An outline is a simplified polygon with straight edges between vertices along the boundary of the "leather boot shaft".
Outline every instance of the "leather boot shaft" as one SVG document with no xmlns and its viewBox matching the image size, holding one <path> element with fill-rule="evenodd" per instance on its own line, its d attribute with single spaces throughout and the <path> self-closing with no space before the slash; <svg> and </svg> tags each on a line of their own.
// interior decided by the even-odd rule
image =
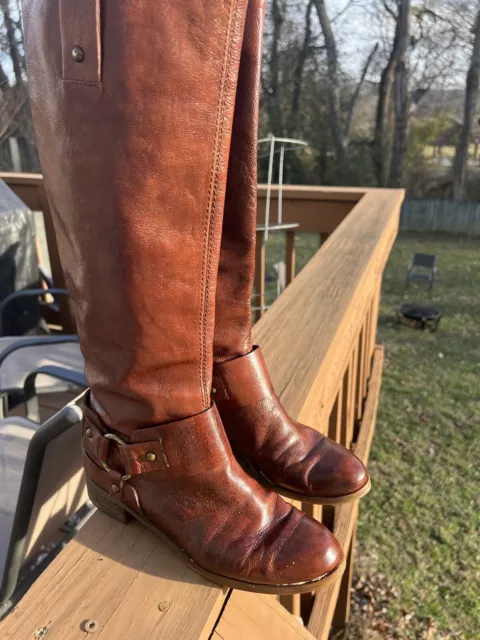
<svg viewBox="0 0 480 640">
<path fill-rule="evenodd" d="M 210 406 L 210 397 L 215 294 L 227 170 L 236 87 L 247 1 L 243 0 L 165 2 L 104 0 L 60 1 L 24 0 L 24 23 L 30 95 L 40 157 L 55 226 L 61 260 L 72 301 L 93 402 L 106 424 L 129 435 L 134 429 L 199 413 Z"/>
<path fill-rule="evenodd" d="M 214 359 L 216 363 L 247 354 L 252 349 L 251 332 L 251 297 L 254 279 L 257 197 L 257 151 L 263 30 L 266 4 L 265 0 L 250 0 L 247 12 L 242 49 L 229 164 L 218 281 L 217 285 L 214 348 Z"/>
</svg>

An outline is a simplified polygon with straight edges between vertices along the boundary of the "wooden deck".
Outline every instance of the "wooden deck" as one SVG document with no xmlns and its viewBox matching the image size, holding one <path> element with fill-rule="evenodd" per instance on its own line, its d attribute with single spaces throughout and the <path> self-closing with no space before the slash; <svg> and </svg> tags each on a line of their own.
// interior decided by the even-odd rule
<svg viewBox="0 0 480 640">
<path fill-rule="evenodd" d="M 331 629 L 344 626 L 348 617 L 358 503 L 332 509 L 304 504 L 299 506 L 332 529 L 348 555 L 348 568 L 342 580 L 316 595 L 289 596 L 278 601 L 275 597 L 247 594 L 213 586 L 177 562 L 160 540 L 136 522 L 123 527 L 98 512 L 38 580 L 8 618 L 0 626 L 0 637 L 10 640 L 44 636 L 58 640 L 73 640 L 93 633 L 97 638 L 128 640 L 147 637 L 162 640 L 213 638 L 220 640 L 313 638 L 326 639 Z M 261 345 L 276 389 L 289 415 L 308 424 L 354 450 L 366 463 L 373 437 L 381 379 L 383 351 L 375 342 L 382 272 L 396 236 L 403 191 L 321 189 L 292 187 L 284 202 L 284 220 L 300 222 L 300 228 L 329 236 L 318 252 L 255 326 L 254 339 Z"/>
</svg>

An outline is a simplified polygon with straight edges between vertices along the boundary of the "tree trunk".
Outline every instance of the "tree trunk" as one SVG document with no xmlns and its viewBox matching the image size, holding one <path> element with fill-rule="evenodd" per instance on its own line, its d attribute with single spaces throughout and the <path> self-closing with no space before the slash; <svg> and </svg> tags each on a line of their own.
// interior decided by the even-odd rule
<svg viewBox="0 0 480 640">
<path fill-rule="evenodd" d="M 335 38 L 327 12 L 325 4 L 325 0 L 314 0 L 315 5 L 324 37 L 327 56 L 327 63 L 329 79 L 328 90 L 328 97 L 331 128 L 336 160 L 335 177 L 337 183 L 342 185 L 347 169 L 347 142 L 342 122 L 341 109 L 338 56 Z"/>
<path fill-rule="evenodd" d="M 474 42 L 470 66 L 467 76 L 465 97 L 463 126 L 460 135 L 459 141 L 457 145 L 453 173 L 452 197 L 456 200 L 462 200 L 464 196 L 465 184 L 466 184 L 468 163 L 468 153 L 473 121 L 477 105 L 478 100 L 480 73 L 480 9 L 476 18 Z"/>
<path fill-rule="evenodd" d="M 273 0 L 271 6 L 273 27 L 273 31 L 271 47 L 269 59 L 269 87 L 267 100 L 270 132 L 279 137 L 283 134 L 283 129 L 279 90 L 280 80 L 279 54 L 278 49 L 281 33 L 283 27 L 284 19 L 283 6 L 281 6 L 281 0 Z"/>
<path fill-rule="evenodd" d="M 350 137 L 351 127 L 355 110 L 362 87 L 369 69 L 377 53 L 379 46 L 377 42 L 374 46 L 365 63 L 358 83 L 352 96 L 349 107 L 345 129 L 346 144 L 348 145 Z"/>
<path fill-rule="evenodd" d="M 302 46 L 299 52 L 297 63 L 294 73 L 293 80 L 293 87 L 292 98 L 289 122 L 289 127 L 290 135 L 295 137 L 300 134 L 298 130 L 300 101 L 303 77 L 305 64 L 308 57 L 311 37 L 311 12 L 313 4 L 313 0 L 309 0 L 306 11 L 305 20 L 305 33 Z"/>
<path fill-rule="evenodd" d="M 379 88 L 373 144 L 372 158 L 378 186 L 383 187 L 386 185 L 387 177 L 387 169 L 390 155 L 389 144 L 389 126 L 391 110 L 391 96 L 393 84 L 396 61 L 395 60 L 395 44 L 386 66 L 382 71 Z"/>
<path fill-rule="evenodd" d="M 10 9 L 9 0 L 1 0 L 1 9 L 3 14 L 10 56 L 12 63 L 13 70 L 17 87 L 23 85 L 22 62 L 22 56 L 19 50 L 19 43 L 16 36 L 16 28 L 15 23 L 11 16 Z"/>
<path fill-rule="evenodd" d="M 394 90 L 395 110 L 395 121 L 394 138 L 390 172 L 390 186 L 397 187 L 402 186 L 408 142 L 407 139 L 409 106 L 407 60 L 407 54 L 410 38 L 411 4 L 410 0 L 401 0 L 399 7 L 399 14 L 397 22 L 398 40 L 398 54 L 395 72 Z"/>
</svg>

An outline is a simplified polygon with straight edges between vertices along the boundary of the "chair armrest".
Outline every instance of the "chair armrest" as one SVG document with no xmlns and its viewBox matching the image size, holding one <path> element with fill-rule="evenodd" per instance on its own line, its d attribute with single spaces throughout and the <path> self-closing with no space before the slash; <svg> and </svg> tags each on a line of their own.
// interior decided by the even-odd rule
<svg viewBox="0 0 480 640">
<path fill-rule="evenodd" d="M 24 559 L 27 540 L 27 535 L 33 510 L 45 452 L 48 445 L 55 439 L 82 419 L 82 410 L 76 405 L 77 399 L 67 405 L 37 429 L 30 442 L 25 462 L 18 500 L 13 523 L 12 534 L 8 545 L 8 549 L 3 579 L 0 575 L 0 603 L 6 602 L 13 594 L 18 580 L 18 576 Z"/>
<path fill-rule="evenodd" d="M 54 282 L 52 278 L 47 273 L 45 269 L 39 264 L 38 267 L 41 276 L 47 285 L 48 288 L 55 288 Z"/>
<path fill-rule="evenodd" d="M 7 357 L 17 350 L 34 346 L 53 345 L 67 343 L 78 343 L 78 337 L 75 335 L 58 335 L 54 336 L 44 336 L 24 337 L 20 337 L 13 343 L 0 352 L 0 367 L 2 366 Z"/>
<path fill-rule="evenodd" d="M 24 385 L 24 397 L 26 416 L 29 420 L 36 422 L 40 422 L 39 405 L 37 397 L 36 384 L 37 375 L 47 375 L 56 379 L 73 384 L 81 389 L 87 389 L 88 385 L 84 374 L 77 371 L 59 366 L 51 365 L 47 365 L 38 368 L 33 371 L 26 377 Z"/>
</svg>

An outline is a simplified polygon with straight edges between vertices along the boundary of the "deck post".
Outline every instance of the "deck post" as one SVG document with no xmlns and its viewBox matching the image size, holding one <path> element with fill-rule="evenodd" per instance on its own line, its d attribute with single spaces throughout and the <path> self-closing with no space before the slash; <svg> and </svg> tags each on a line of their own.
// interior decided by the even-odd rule
<svg viewBox="0 0 480 640">
<path fill-rule="evenodd" d="M 295 237 L 295 230 L 288 230 L 286 233 L 286 287 L 290 284 L 295 277 L 296 260 Z"/>
</svg>

